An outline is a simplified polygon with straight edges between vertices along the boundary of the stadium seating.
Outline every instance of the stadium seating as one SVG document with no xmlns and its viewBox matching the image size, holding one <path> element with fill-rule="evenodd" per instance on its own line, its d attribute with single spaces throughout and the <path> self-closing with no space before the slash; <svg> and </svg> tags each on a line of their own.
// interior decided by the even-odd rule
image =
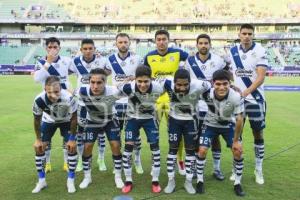
<svg viewBox="0 0 300 200">
<path fill-rule="evenodd" d="M 298 0 L 255 0 L 242 2 L 238 3 L 234 0 L 212 1 L 200 0 L 192 0 L 188 1 L 178 0 L 154 1 L 142 0 L 96 0 L 87 2 L 83 1 L 61 0 L 47 0 L 43 1 L 33 0 L 22 1 L 10 0 L 2 0 L 0 6 L 0 16 L 5 18 L 24 17 L 28 17 L 28 12 L 32 6 L 41 4 L 43 11 L 40 18 L 50 18 L 66 20 L 67 19 L 75 19 L 79 22 L 105 20 L 109 19 L 139 21 L 153 19 L 162 20 L 195 19 L 204 20 L 210 19 L 214 20 L 219 19 L 231 21 L 234 20 L 257 20 L 262 19 L 271 21 L 278 18 L 284 19 L 289 18 L 296 19 L 300 17 L 300 4 Z"/>
</svg>

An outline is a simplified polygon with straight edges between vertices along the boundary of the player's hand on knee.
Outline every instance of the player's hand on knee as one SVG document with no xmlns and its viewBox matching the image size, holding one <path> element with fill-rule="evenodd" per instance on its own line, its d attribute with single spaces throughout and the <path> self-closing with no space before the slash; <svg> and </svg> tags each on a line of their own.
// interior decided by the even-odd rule
<svg viewBox="0 0 300 200">
<path fill-rule="evenodd" d="M 44 152 L 44 147 L 43 143 L 40 139 L 36 139 L 33 145 L 36 152 L 36 153 L 41 154 Z"/>
<path fill-rule="evenodd" d="M 238 141 L 234 141 L 232 145 L 232 150 L 235 156 L 236 155 L 241 155 L 243 151 L 242 146 L 242 144 Z"/>
<path fill-rule="evenodd" d="M 76 152 L 76 146 L 77 148 L 76 143 L 74 140 L 69 140 L 66 145 L 67 145 L 68 152 L 72 154 Z"/>
</svg>

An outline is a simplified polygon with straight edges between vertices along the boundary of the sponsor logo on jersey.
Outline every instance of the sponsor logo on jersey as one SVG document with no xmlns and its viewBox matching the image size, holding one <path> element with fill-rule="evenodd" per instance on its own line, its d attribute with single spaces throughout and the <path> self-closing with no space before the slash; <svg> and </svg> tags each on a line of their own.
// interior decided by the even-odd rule
<svg viewBox="0 0 300 200">
<path fill-rule="evenodd" d="M 156 73 L 155 71 L 154 77 L 157 78 L 161 77 L 172 76 L 173 74 L 173 72 L 158 71 Z"/>
<path fill-rule="evenodd" d="M 124 81 L 126 78 L 131 77 L 124 74 L 116 74 L 115 77 L 115 81 L 120 82 Z"/>
<path fill-rule="evenodd" d="M 253 71 L 253 70 L 238 69 L 235 71 L 236 76 L 241 77 L 252 77 Z"/>
<path fill-rule="evenodd" d="M 88 84 L 89 82 L 89 76 L 87 75 L 83 75 L 85 76 L 82 76 L 81 80 L 80 80 L 82 84 Z"/>
</svg>

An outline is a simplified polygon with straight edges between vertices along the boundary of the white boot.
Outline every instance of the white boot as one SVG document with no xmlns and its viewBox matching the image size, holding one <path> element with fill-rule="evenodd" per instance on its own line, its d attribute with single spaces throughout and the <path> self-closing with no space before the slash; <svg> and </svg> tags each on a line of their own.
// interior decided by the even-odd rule
<svg viewBox="0 0 300 200">
<path fill-rule="evenodd" d="M 122 189 L 124 186 L 124 184 L 122 180 L 121 176 L 115 176 L 114 180 L 115 180 L 116 187 L 119 189 Z"/>
<path fill-rule="evenodd" d="M 84 178 L 82 182 L 80 183 L 79 187 L 82 189 L 84 189 L 88 187 L 88 185 L 92 183 L 91 175 L 91 171 L 88 172 L 87 171 L 84 175 Z"/>
<path fill-rule="evenodd" d="M 72 178 L 68 178 L 67 181 L 67 187 L 68 193 L 72 193 L 76 192 L 75 184 L 74 183 L 74 179 Z"/>
<path fill-rule="evenodd" d="M 44 178 L 43 179 L 39 179 L 38 184 L 37 182 L 36 186 L 32 191 L 32 193 L 38 193 L 43 189 L 47 187 L 47 184 Z"/>
<path fill-rule="evenodd" d="M 168 194 L 173 193 L 175 190 L 176 185 L 175 182 L 174 178 L 171 179 L 170 178 L 166 187 L 165 186 L 164 192 Z"/>
</svg>

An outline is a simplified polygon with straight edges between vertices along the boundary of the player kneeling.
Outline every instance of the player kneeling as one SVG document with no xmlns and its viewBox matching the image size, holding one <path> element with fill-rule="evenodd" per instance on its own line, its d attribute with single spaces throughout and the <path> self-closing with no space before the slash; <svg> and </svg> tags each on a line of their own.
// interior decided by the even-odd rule
<svg viewBox="0 0 300 200">
<path fill-rule="evenodd" d="M 202 95 L 203 100 L 208 104 L 208 112 L 204 120 L 204 124 L 202 134 L 199 139 L 200 148 L 199 148 L 197 162 L 197 193 L 204 193 L 204 187 L 203 183 L 204 181 L 203 174 L 207 151 L 211 144 L 211 140 L 217 136 L 222 135 L 226 142 L 228 147 L 231 147 L 233 155 L 236 174 L 234 184 L 234 190 L 237 196 L 241 196 L 245 195 L 241 186 L 241 180 L 243 168 L 242 145 L 239 141 L 243 126 L 243 119 L 244 103 L 239 93 L 230 88 L 230 75 L 228 71 L 222 70 L 218 70 L 213 75 L 213 89 L 207 92 Z"/>
<path fill-rule="evenodd" d="M 150 145 L 150 147 L 152 154 L 152 168 L 151 172 L 152 178 L 152 192 L 157 193 L 161 192 L 161 188 L 159 184 L 160 164 L 159 134 L 158 122 L 155 113 L 155 102 L 164 91 L 163 86 L 157 82 L 151 81 L 151 69 L 146 66 L 141 66 L 136 69 L 135 81 L 119 86 L 120 90 L 124 93 L 129 96 L 127 112 L 128 119 L 127 119 L 125 127 L 125 148 L 123 154 L 123 167 L 126 179 L 126 183 L 122 190 L 123 193 L 129 193 L 132 189 L 133 185 L 132 180 L 132 169 L 131 162 L 134 143 L 139 136 L 139 131 L 142 127 L 145 132 L 147 137 L 147 141 Z"/>
<path fill-rule="evenodd" d="M 34 121 L 34 127 L 36 136 L 36 140 L 34 146 L 36 154 L 35 159 L 36 168 L 38 172 L 39 180 L 32 192 L 33 193 L 39 193 L 43 188 L 48 187 L 45 178 L 45 171 L 44 167 L 45 161 L 45 149 L 58 127 L 60 129 L 68 150 L 68 171 L 67 188 L 69 193 L 73 193 L 76 191 L 74 183 L 75 173 L 77 162 L 76 141 L 75 143 L 77 120 L 77 104 L 75 100 L 69 92 L 61 89 L 60 80 L 57 76 L 49 76 L 45 82 L 45 91 L 40 94 L 35 98 L 33 107 Z"/>
<path fill-rule="evenodd" d="M 106 73 L 103 69 L 98 68 L 90 70 L 89 86 L 85 86 L 80 88 L 79 93 L 80 97 L 85 105 L 87 110 L 87 115 L 86 117 L 87 121 L 85 129 L 83 136 L 84 146 L 84 150 L 82 158 L 83 163 L 84 177 L 83 181 L 80 183 L 79 187 L 82 189 L 87 188 L 92 181 L 91 176 L 91 170 L 92 152 L 94 144 L 99 134 L 103 134 L 105 132 L 108 139 L 111 147 L 112 155 L 114 161 L 115 183 L 117 188 L 122 188 L 124 184 L 121 177 L 122 156 L 120 150 L 120 130 L 118 122 L 114 115 L 113 108 L 115 101 L 119 99 L 119 91 L 114 87 L 106 85 L 107 78 Z"/>
</svg>

